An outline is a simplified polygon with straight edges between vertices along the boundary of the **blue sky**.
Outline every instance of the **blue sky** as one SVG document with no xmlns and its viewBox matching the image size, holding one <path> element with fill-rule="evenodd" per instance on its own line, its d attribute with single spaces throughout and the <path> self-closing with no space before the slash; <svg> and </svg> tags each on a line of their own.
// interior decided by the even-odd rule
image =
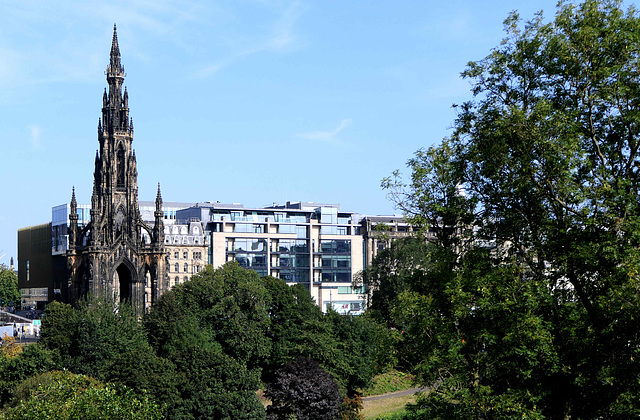
<svg viewBox="0 0 640 420">
<path fill-rule="evenodd" d="M 140 200 L 154 200 L 158 181 L 165 201 L 204 201 L 239 202 L 252 207 L 290 200 L 340 203 L 343 210 L 369 214 L 398 213 L 380 188 L 380 180 L 396 169 L 406 170 L 406 162 L 416 150 L 436 144 L 448 133 L 455 115 L 450 105 L 470 99 L 469 83 L 458 76 L 468 61 L 484 58 L 503 38 L 502 22 L 513 9 L 527 19 L 541 9 L 549 19 L 555 12 L 555 0 L 494 2 L 485 0 L 415 1 L 226 1 L 118 0 L 83 2 L 69 1 L 3 0 L 0 21 L 0 179 L 3 191 L 0 203 L 0 263 L 9 264 L 10 256 L 17 257 L 17 229 L 51 221 L 51 207 L 69 201 L 73 185 L 80 203 L 90 202 L 94 156 L 97 148 L 97 127 L 114 22 L 117 27 L 135 131 L 133 144 L 138 160 Z"/>
</svg>

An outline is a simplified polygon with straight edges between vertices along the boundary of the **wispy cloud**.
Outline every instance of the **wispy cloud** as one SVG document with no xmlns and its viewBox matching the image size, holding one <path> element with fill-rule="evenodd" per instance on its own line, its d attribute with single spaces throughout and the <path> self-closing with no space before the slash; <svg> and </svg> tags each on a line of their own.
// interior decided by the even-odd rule
<svg viewBox="0 0 640 420">
<path fill-rule="evenodd" d="M 32 125 L 29 127 L 30 135 L 30 139 L 29 139 L 32 146 L 34 150 L 39 150 L 42 148 L 41 139 L 41 130 L 39 126 L 37 125 Z"/>
<path fill-rule="evenodd" d="M 278 17 L 265 35 L 259 37 L 230 55 L 200 69 L 194 73 L 195 78 L 203 78 L 212 75 L 220 70 L 252 55 L 264 52 L 283 52 L 289 50 L 295 44 L 296 40 L 294 33 L 294 28 L 296 23 L 306 10 L 300 3 L 296 1 L 290 4 Z"/>
<path fill-rule="evenodd" d="M 337 142 L 335 136 L 351 125 L 352 121 L 351 119 L 342 119 L 339 123 L 334 129 L 325 131 L 312 131 L 295 135 L 298 138 L 318 141 L 327 142 Z"/>
</svg>

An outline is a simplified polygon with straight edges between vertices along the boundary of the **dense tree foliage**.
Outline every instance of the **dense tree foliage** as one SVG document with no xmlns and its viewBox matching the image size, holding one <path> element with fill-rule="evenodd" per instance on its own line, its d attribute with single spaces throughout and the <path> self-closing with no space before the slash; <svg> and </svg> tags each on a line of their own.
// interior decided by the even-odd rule
<svg viewBox="0 0 640 420">
<path fill-rule="evenodd" d="M 260 278 L 255 271 L 242 269 L 237 263 L 229 263 L 215 270 L 210 266 L 187 282 L 163 294 L 141 322 L 129 304 L 106 297 L 90 297 L 73 306 L 56 302 L 48 304 L 42 326 L 40 342 L 29 346 L 22 352 L 1 352 L 0 357 L 0 398 L 2 403 L 21 408 L 10 411 L 13 417 L 35 410 L 85 403 L 87 395 L 75 395 L 71 400 L 36 404 L 31 396 L 25 394 L 25 387 L 35 388 L 47 385 L 54 376 L 32 376 L 59 369 L 93 378 L 108 387 L 90 398 L 111 398 L 116 390 L 126 389 L 136 400 L 160 405 L 166 418 L 177 419 L 211 418 L 222 419 L 262 419 L 267 415 L 255 392 L 264 384 L 276 381 L 283 366 L 303 356 L 313 360 L 310 364 L 327 372 L 338 393 L 338 404 L 346 396 L 352 396 L 358 388 L 367 386 L 378 366 L 386 331 L 366 317 L 342 316 L 334 312 L 323 314 L 303 285 L 287 286 L 284 281 L 270 277 Z M 357 417 L 357 405 L 351 404 L 351 414 Z"/>
<path fill-rule="evenodd" d="M 82 375 L 76 375 L 69 372 L 57 372 L 53 371 L 34 376 L 16 386 L 18 399 L 16 405 L 5 409 L 0 415 L 1 420 L 15 420 L 41 419 L 62 420 L 80 419 L 89 420 L 118 419 L 127 420 L 147 420 L 162 419 L 163 415 L 160 407 L 145 397 L 136 396 L 133 392 L 125 387 L 116 387 L 112 385 L 105 385 L 95 379 Z"/>
<path fill-rule="evenodd" d="M 254 392 L 260 388 L 260 363 L 269 356 L 270 344 L 266 332 L 269 322 L 267 311 L 268 294 L 255 271 L 245 270 L 233 262 L 215 270 L 209 267 L 190 281 L 174 288 L 162 296 L 145 319 L 145 326 L 149 333 L 149 340 L 160 356 L 172 362 L 186 379 L 180 388 L 182 402 L 169 409 L 168 417 L 178 419 L 201 418 L 234 419 L 255 419 L 264 418 L 265 413 Z"/>
<path fill-rule="evenodd" d="M 178 387 L 182 378 L 175 370 L 174 365 L 169 361 L 157 356 L 147 340 L 146 334 L 139 322 L 133 308 L 125 303 L 116 303 L 113 299 L 105 297 L 92 297 L 79 303 L 77 308 L 57 302 L 50 303 L 47 307 L 41 330 L 41 345 L 48 349 L 55 351 L 60 355 L 62 367 L 74 373 L 87 375 L 102 381 L 126 386 L 141 395 L 147 392 L 160 404 L 175 405 L 179 400 Z"/>
<path fill-rule="evenodd" d="M 419 268 L 424 266 L 428 257 L 427 244 L 420 236 L 409 236 L 391 241 L 388 247 L 379 251 L 371 264 L 356 276 L 355 283 L 358 287 L 363 286 L 366 294 L 367 314 L 392 327 L 393 321 L 390 312 L 393 300 L 403 291 L 409 290 L 411 286 L 422 283 L 423 271 Z"/>
<path fill-rule="evenodd" d="M 386 305 L 393 320 L 404 330 L 402 348 L 414 362 L 414 371 L 421 382 L 434 387 L 414 412 L 419 418 L 631 418 L 640 414 L 640 318 L 636 315 L 640 302 L 640 157 L 640 18 L 632 7 L 625 14 L 618 1 L 587 1 L 579 5 L 561 4 L 554 20 L 545 24 L 540 14 L 522 26 L 516 13 L 505 21 L 507 38 L 483 60 L 470 63 L 463 75 L 472 82 L 475 99 L 459 107 L 453 135 L 438 146 L 418 152 L 410 162 L 412 180 L 406 184 L 397 176 L 383 182 L 413 222 L 430 230 L 428 250 L 415 271 L 400 282 L 386 275 L 394 292 Z"/>
<path fill-rule="evenodd" d="M 58 353 L 47 349 L 39 345 L 30 345 L 25 347 L 23 351 L 15 353 L 15 356 L 7 356 L 4 352 L 0 353 L 0 407 L 10 401 L 13 397 L 16 386 L 21 382 L 34 375 L 61 368 L 61 365 Z"/>
<path fill-rule="evenodd" d="M 272 404 L 267 407 L 267 419 L 274 420 L 293 418 L 301 420 L 333 420 L 338 418 L 341 399 L 337 384 L 332 375 L 323 370 L 316 361 L 303 357 L 299 357 L 275 371 L 275 379 L 265 387 L 265 396 L 271 400 Z"/>
<path fill-rule="evenodd" d="M 368 386 L 377 368 L 386 364 L 386 343 L 387 331 L 367 317 L 342 316 L 333 311 L 324 315 L 306 288 L 300 284 L 289 287 L 283 280 L 265 276 L 262 280 L 270 294 L 269 313 L 270 324 L 268 335 L 272 343 L 271 355 L 265 362 L 262 381 L 270 382 L 276 369 L 300 356 L 316 360 L 324 370 L 333 374 L 344 394 L 353 395 L 357 389 Z"/>
<path fill-rule="evenodd" d="M 21 302 L 21 295 L 18 286 L 18 281 L 16 273 L 14 271 L 3 264 L 0 264 L 0 306 L 8 306 L 10 305 L 19 306 Z"/>
</svg>

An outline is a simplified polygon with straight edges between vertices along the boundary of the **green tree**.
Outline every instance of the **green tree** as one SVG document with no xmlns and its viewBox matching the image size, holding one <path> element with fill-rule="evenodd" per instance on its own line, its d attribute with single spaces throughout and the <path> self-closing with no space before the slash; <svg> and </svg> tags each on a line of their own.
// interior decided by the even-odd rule
<svg viewBox="0 0 640 420">
<path fill-rule="evenodd" d="M 338 418 L 341 399 L 337 384 L 334 378 L 320 367 L 316 361 L 303 357 L 298 357 L 275 372 L 275 380 L 271 383 L 267 384 L 265 388 L 265 396 L 271 400 L 272 404 L 267 407 L 267 419 L 274 420 L 293 418 L 303 420 L 333 420 Z"/>
<path fill-rule="evenodd" d="M 373 377 L 381 352 L 381 344 L 386 331 L 367 317 L 341 316 L 333 310 L 324 315 L 306 288 L 300 284 L 288 286 L 283 280 L 264 276 L 263 281 L 269 293 L 269 314 L 270 322 L 268 334 L 272 344 L 271 355 L 265 360 L 262 378 L 264 382 L 268 383 L 274 380 L 274 373 L 284 365 L 293 361 L 298 357 L 306 357 L 317 361 L 323 369 L 332 374 L 340 386 L 341 392 L 352 395 L 360 388 L 366 387 Z"/>
<path fill-rule="evenodd" d="M 619 1 L 588 0 L 579 5 L 561 3 L 554 20 L 546 24 L 540 14 L 523 26 L 515 12 L 505 21 L 506 39 L 483 60 L 470 63 L 463 76 L 471 80 L 475 99 L 460 106 L 452 136 L 437 147 L 418 152 L 410 162 L 412 181 L 406 184 L 397 176 L 383 182 L 413 222 L 432 229 L 431 246 L 421 267 L 422 281 L 401 292 L 389 309 L 397 323 L 405 328 L 406 349 L 418 361 L 414 371 L 423 383 L 436 386 L 417 409 L 431 417 L 490 418 L 630 418 L 640 414 L 640 324 L 636 313 L 640 303 L 640 202 L 638 198 L 640 182 L 640 71 L 640 19 L 634 7 L 624 12 Z"/>
<path fill-rule="evenodd" d="M 49 350 L 38 344 L 34 344 L 23 347 L 25 349 L 14 357 L 7 357 L 3 354 L 0 354 L 0 407 L 9 402 L 12 398 L 17 385 L 31 376 L 52 370 L 61 368 L 61 364 L 59 354 L 55 351 Z"/>
<path fill-rule="evenodd" d="M 77 309 L 65 304 L 53 302 L 47 306 L 42 326 L 41 345 L 60 354 L 63 367 L 77 374 L 84 374 L 102 381 L 126 386 L 141 395 L 148 391 L 158 403 L 172 406 L 180 403 L 180 398 L 177 390 L 184 378 L 175 371 L 175 367 L 170 361 L 157 356 L 147 340 L 146 333 L 131 306 L 122 302 L 118 303 L 107 297 L 91 297 L 78 303 Z"/>
<path fill-rule="evenodd" d="M 144 321 L 151 343 L 159 355 L 173 362 L 186 380 L 180 388 L 182 400 L 180 405 L 169 408 L 168 417 L 178 419 L 201 418 L 234 419 L 255 419 L 264 418 L 265 413 L 254 392 L 260 387 L 260 365 L 268 356 L 271 345 L 267 335 L 269 320 L 267 311 L 268 294 L 256 272 L 241 268 L 237 263 L 229 263 L 216 270 L 209 266 L 190 281 L 176 287 L 162 295 Z"/>
<path fill-rule="evenodd" d="M 357 275 L 354 283 L 356 287 L 363 287 L 366 293 L 368 316 L 374 316 L 380 321 L 392 326 L 393 322 L 391 318 L 390 309 L 400 293 L 411 288 L 411 284 L 420 284 L 422 281 L 423 271 L 418 268 L 424 265 L 428 257 L 427 242 L 417 235 L 391 240 L 390 246 L 378 252 L 372 263 Z"/>
<path fill-rule="evenodd" d="M 105 385 L 95 379 L 82 375 L 76 375 L 69 372 L 54 372 L 45 373 L 31 378 L 18 385 L 18 394 L 20 398 L 15 405 L 0 412 L 0 419 L 7 420 L 48 419 L 55 420 L 80 419 L 93 420 L 112 419 L 135 420 L 162 419 L 163 415 L 160 406 L 152 401 L 147 396 L 140 397 L 125 387 L 117 387 L 109 384 Z"/>
<path fill-rule="evenodd" d="M 18 286 L 18 281 L 16 273 L 14 271 L 3 264 L 0 264 L 0 306 L 19 305 L 21 301 L 21 295 Z"/>
</svg>

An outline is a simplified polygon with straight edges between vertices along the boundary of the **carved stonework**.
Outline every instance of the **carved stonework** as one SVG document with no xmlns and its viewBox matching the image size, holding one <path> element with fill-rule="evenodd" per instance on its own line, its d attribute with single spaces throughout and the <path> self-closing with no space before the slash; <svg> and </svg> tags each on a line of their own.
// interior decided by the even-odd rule
<svg viewBox="0 0 640 420">
<path fill-rule="evenodd" d="M 151 228 L 141 220 L 138 203 L 137 168 L 135 152 L 132 147 L 133 135 L 133 125 L 129 114 L 127 89 L 122 90 L 125 73 L 121 61 L 115 25 L 109 63 L 106 73 L 109 88 L 103 94 L 102 116 L 98 125 L 98 135 L 99 147 L 95 158 L 94 185 L 92 197 L 91 222 L 78 234 L 77 218 L 70 217 L 70 231 L 75 236 L 69 243 L 67 262 L 69 278 L 68 288 L 70 301 L 75 301 L 87 293 L 100 294 L 118 292 L 120 299 L 130 299 L 139 312 L 161 295 L 166 288 L 155 286 L 161 284 L 156 280 L 165 278 L 166 269 L 163 226 L 162 200 L 159 185 L 156 200 L 155 225 Z M 149 266 L 154 267 L 150 272 L 151 299 L 145 302 L 145 276 Z M 150 243 L 143 243 L 141 229 L 152 233 Z M 76 207 L 74 191 L 72 197 L 72 207 Z"/>
</svg>

